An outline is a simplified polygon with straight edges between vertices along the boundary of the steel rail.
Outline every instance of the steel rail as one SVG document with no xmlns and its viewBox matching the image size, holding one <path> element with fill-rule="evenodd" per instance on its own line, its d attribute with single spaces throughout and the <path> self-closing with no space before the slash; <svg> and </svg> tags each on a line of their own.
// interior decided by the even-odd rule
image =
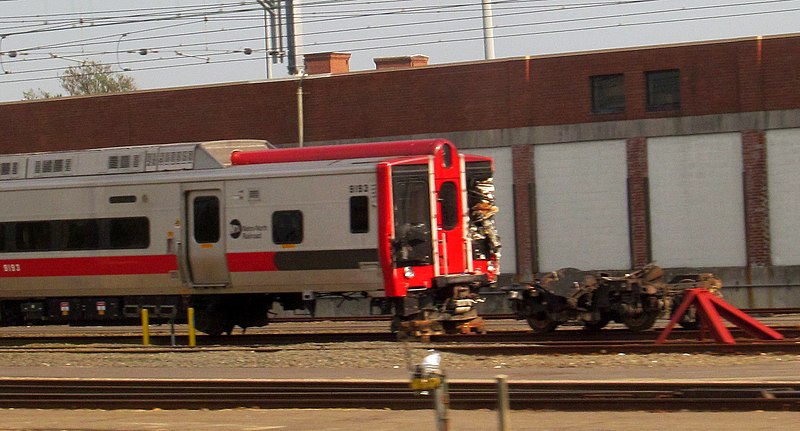
<svg viewBox="0 0 800 431">
<path fill-rule="evenodd" d="M 595 344 L 602 346 L 643 344 L 657 350 L 654 344 L 661 331 L 634 332 L 623 329 L 611 329 L 598 331 L 572 330 L 557 331 L 549 334 L 536 334 L 531 331 L 492 331 L 485 334 L 430 335 L 430 342 L 434 344 L 448 343 L 477 344 L 519 344 L 543 346 L 577 346 L 576 349 Z M 339 332 L 335 333 L 272 333 L 242 334 L 218 337 L 197 337 L 197 345 L 211 347 L 223 346 L 263 348 L 308 343 L 377 342 L 393 342 L 397 340 L 397 335 L 387 332 Z M 82 346 L 103 345 L 102 350 L 130 347 L 141 344 L 142 339 L 141 335 L 126 335 L 112 334 L 106 335 L 62 334 L 57 336 L 28 335 L 24 336 L 0 336 L 0 346 L 10 349 L 19 348 L 58 350 L 54 345 Z M 676 330 L 671 333 L 666 344 L 662 345 L 661 351 L 668 351 L 673 343 L 691 344 L 700 338 L 700 330 Z M 775 346 L 785 346 L 800 339 L 800 328 L 796 326 L 773 326 L 786 339 Z M 152 346 L 171 347 L 172 337 L 165 335 L 151 335 L 149 340 Z M 746 332 L 730 327 L 731 334 L 741 343 L 747 344 L 760 342 L 747 337 Z M 178 346 L 186 344 L 186 335 L 178 335 L 175 342 Z M 705 342 L 703 346 L 711 346 L 716 344 Z M 33 344 L 38 347 L 28 347 Z"/>
<path fill-rule="evenodd" d="M 189 380 L 45 379 L 1 379 L 0 384 L 0 408 L 16 408 L 181 409 L 253 407 L 260 408 L 313 408 L 428 409 L 433 404 L 429 397 L 417 395 L 403 381 L 369 381 L 213 380 L 209 381 Z M 614 382 L 508 382 L 511 409 L 581 411 L 606 410 L 641 410 L 645 409 L 719 411 L 746 410 L 800 410 L 800 382 L 759 384 L 755 383 L 676 383 L 670 382 L 648 383 Z M 450 407 L 454 409 L 483 409 L 496 407 L 495 382 L 451 381 L 449 385 Z"/>
</svg>

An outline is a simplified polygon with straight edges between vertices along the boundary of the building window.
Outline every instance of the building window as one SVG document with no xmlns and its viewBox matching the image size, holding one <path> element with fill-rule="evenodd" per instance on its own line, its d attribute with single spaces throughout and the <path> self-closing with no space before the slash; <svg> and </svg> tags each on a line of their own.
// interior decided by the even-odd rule
<svg viewBox="0 0 800 431">
<path fill-rule="evenodd" d="M 664 71 L 646 72 L 647 90 L 647 103 L 646 110 L 651 111 L 675 110 L 680 108 L 680 75 L 679 70 L 668 70 Z"/>
<path fill-rule="evenodd" d="M 599 114 L 624 113 L 625 109 L 624 78 L 623 74 L 592 76 L 591 78 L 592 103 L 592 113 Z"/>
<path fill-rule="evenodd" d="M 369 200 L 367 196 L 352 196 L 349 201 L 350 205 L 350 233 L 365 233 L 369 232 L 369 216 L 368 207 Z"/>
<path fill-rule="evenodd" d="M 295 210 L 277 211 L 272 214 L 272 226 L 273 242 L 276 244 L 297 244 L 302 242 L 303 238 L 303 216 L 301 211 Z"/>
</svg>

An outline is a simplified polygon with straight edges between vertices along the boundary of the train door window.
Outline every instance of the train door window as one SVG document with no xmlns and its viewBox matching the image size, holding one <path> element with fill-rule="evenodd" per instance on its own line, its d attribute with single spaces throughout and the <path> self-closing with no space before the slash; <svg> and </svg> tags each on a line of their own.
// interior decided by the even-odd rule
<svg viewBox="0 0 800 431">
<path fill-rule="evenodd" d="M 98 219 L 86 219 L 84 220 L 66 220 L 61 223 L 61 243 L 64 250 L 95 250 L 100 248 L 100 224 Z"/>
<path fill-rule="evenodd" d="M 219 241 L 220 237 L 220 206 L 219 199 L 215 196 L 199 196 L 194 199 L 193 206 L 194 238 L 197 243 L 215 243 Z"/>
<path fill-rule="evenodd" d="M 369 232 L 369 218 L 368 205 L 369 201 L 368 196 L 352 196 L 349 201 L 350 205 L 350 233 L 365 233 Z"/>
<path fill-rule="evenodd" d="M 273 242 L 276 244 L 297 244 L 303 242 L 303 215 L 301 211 L 295 210 L 288 210 L 286 211 L 277 211 L 272 214 L 272 228 Z"/>
<path fill-rule="evenodd" d="M 9 224 L 3 223 L 1 224 L 0 225 L 0 252 L 5 252 L 9 251 L 9 248 L 5 241 L 6 237 L 5 233 L 6 227 Z"/>
<path fill-rule="evenodd" d="M 115 249 L 143 249 L 149 247 L 150 237 L 149 220 L 145 217 L 131 217 L 127 218 L 122 218 L 108 219 L 108 229 L 110 240 L 110 248 Z"/>
<path fill-rule="evenodd" d="M 457 190 L 456 185 L 452 182 L 446 182 L 441 185 L 438 198 L 441 205 L 441 212 L 442 228 L 445 230 L 450 230 L 457 226 L 459 221 L 457 199 Z"/>
<path fill-rule="evenodd" d="M 16 222 L 15 243 L 17 251 L 47 251 L 53 249 L 52 232 L 52 224 L 48 221 L 36 221 L 32 222 Z"/>
</svg>

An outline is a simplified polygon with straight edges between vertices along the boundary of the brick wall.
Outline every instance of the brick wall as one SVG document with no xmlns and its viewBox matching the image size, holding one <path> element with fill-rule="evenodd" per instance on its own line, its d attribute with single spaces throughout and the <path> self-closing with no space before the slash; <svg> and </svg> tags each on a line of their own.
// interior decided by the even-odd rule
<svg viewBox="0 0 800 431">
<path fill-rule="evenodd" d="M 514 182 L 514 204 L 515 238 L 517 249 L 517 272 L 519 280 L 530 281 L 537 270 L 535 251 L 535 242 L 533 238 L 536 227 L 535 195 L 532 193 L 534 181 L 533 168 L 533 145 L 514 145 L 512 149 L 512 166 Z"/>
<path fill-rule="evenodd" d="M 313 76 L 303 79 L 305 138 L 308 142 L 376 137 L 583 123 L 796 108 L 800 107 L 800 35 L 770 38 L 501 60 L 396 70 L 349 73 L 326 77 Z M 297 80 L 276 80 L 267 82 L 233 84 L 45 101 L 0 104 L 0 119 L 4 132 L 0 151 L 5 153 L 232 138 L 260 138 L 279 144 L 297 143 Z M 681 69 L 681 108 L 673 111 L 645 112 L 645 72 L 668 69 Z M 591 114 L 590 76 L 623 72 L 625 76 L 626 112 L 607 115 Z"/>
<path fill-rule="evenodd" d="M 765 134 L 761 131 L 746 131 L 742 135 L 743 173 L 747 258 L 749 266 L 771 266 L 769 218 L 769 206 L 767 182 L 767 155 Z"/>
<path fill-rule="evenodd" d="M 641 267 L 648 263 L 652 260 L 650 244 L 651 237 L 650 232 L 648 182 L 648 171 L 647 142 L 646 138 L 629 138 L 626 143 L 627 165 L 628 197 L 631 263 L 633 267 Z"/>
</svg>

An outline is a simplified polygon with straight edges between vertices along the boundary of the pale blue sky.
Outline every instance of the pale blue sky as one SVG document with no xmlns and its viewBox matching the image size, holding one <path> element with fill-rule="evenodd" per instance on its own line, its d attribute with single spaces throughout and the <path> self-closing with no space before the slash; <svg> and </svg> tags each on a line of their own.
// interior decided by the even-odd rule
<svg viewBox="0 0 800 431">
<path fill-rule="evenodd" d="M 24 90 L 34 88 L 59 93 L 58 74 L 69 66 L 86 59 L 102 61 L 134 77 L 139 88 L 145 89 L 265 79 L 263 11 L 256 1 L 158 0 L 0 0 L 0 102 L 19 100 Z M 587 1 L 579 0 L 495 0 L 493 5 L 496 58 L 794 33 L 800 31 L 800 0 L 694 0 Z M 418 54 L 429 55 L 431 65 L 484 59 L 480 0 L 304 0 L 302 11 L 302 50 L 307 53 L 333 51 L 352 53 L 351 71 L 374 69 L 373 57 Z M 286 78 L 286 65 L 273 65 L 273 77 Z"/>
</svg>

